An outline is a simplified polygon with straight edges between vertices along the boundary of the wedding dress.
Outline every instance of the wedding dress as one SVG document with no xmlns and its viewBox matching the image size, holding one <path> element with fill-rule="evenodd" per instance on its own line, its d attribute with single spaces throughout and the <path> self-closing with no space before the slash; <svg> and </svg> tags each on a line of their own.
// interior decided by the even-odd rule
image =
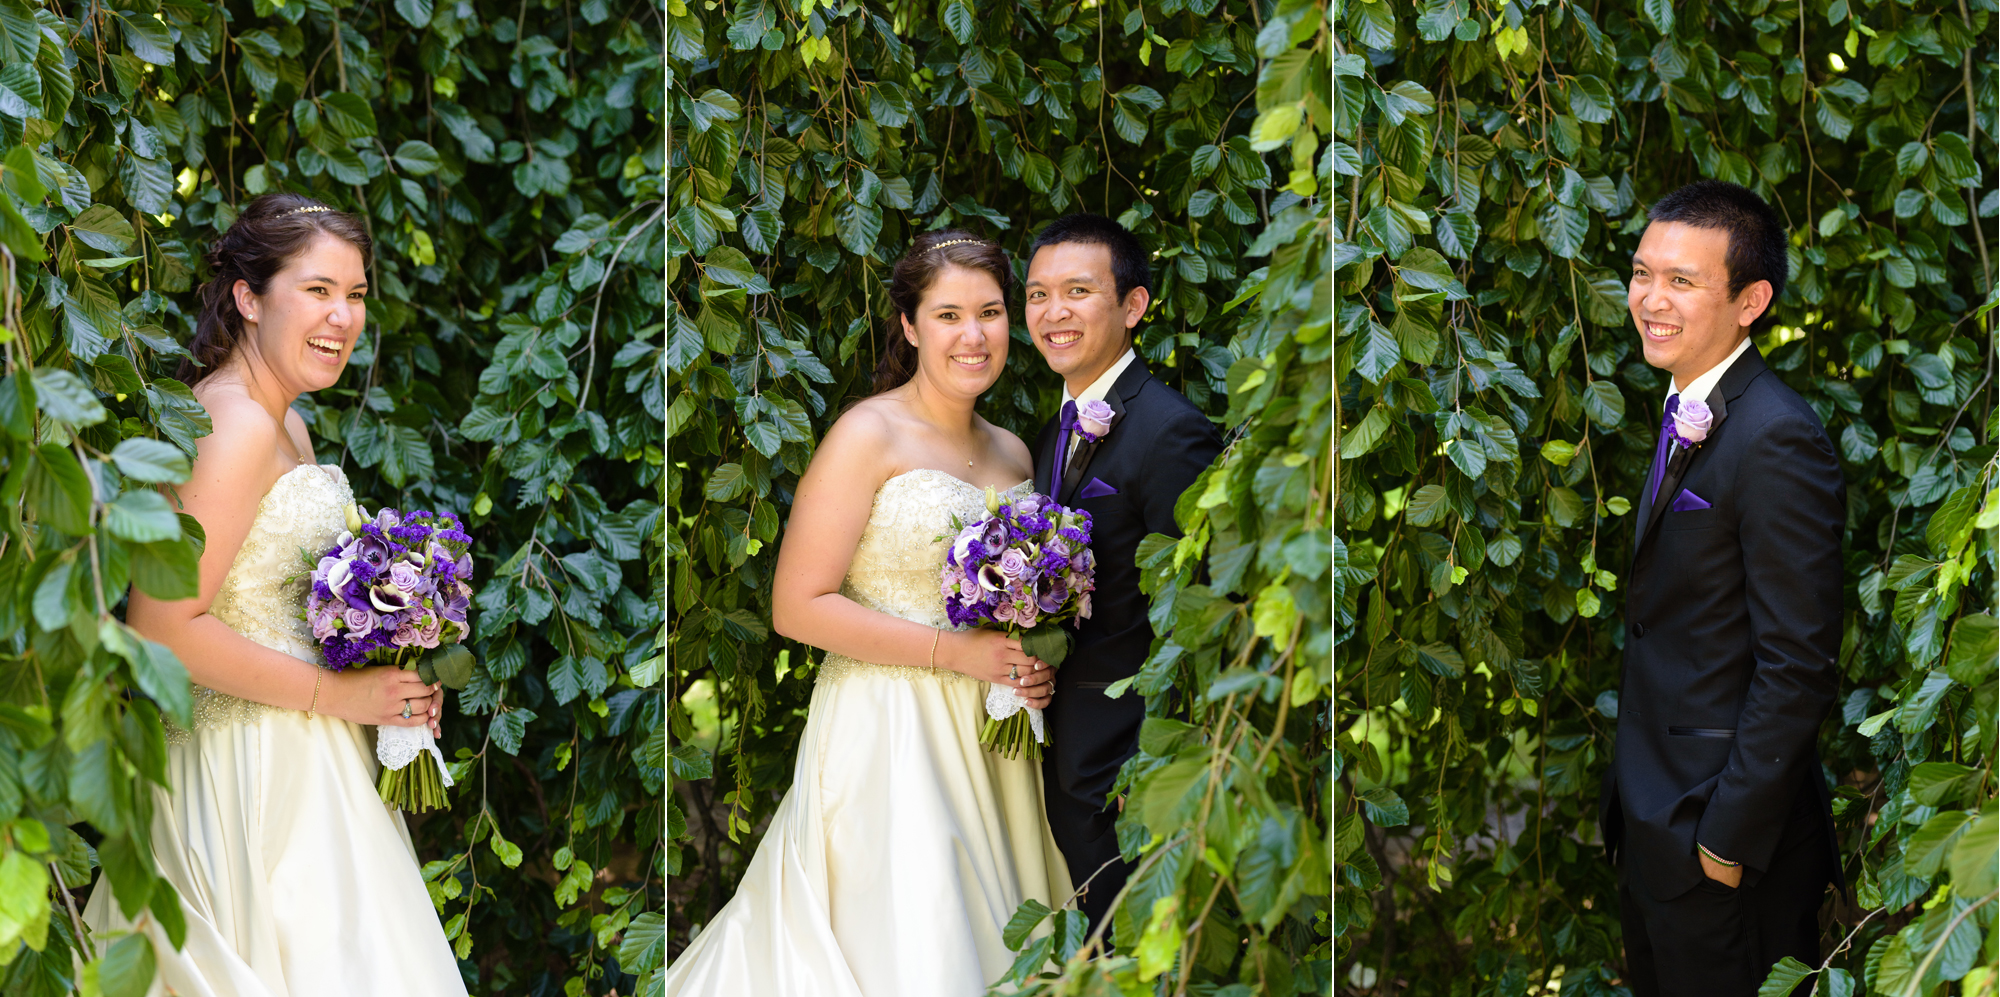
<svg viewBox="0 0 2000 997">
<path fill-rule="evenodd" d="M 1070 897 L 1070 877 L 1045 818 L 1039 765 L 1024 757 L 1007 760 L 980 747 L 987 684 L 945 669 L 876 665 L 829 653 L 820 667 L 792 781 L 734 896 L 666 971 L 666 997 L 979 997 L 1014 961 L 1001 936 L 1017 905 L 1030 898 L 1055 907 Z M 965 522 L 985 515 L 983 490 L 942 471 L 921 469 L 893 477 L 881 486 L 840 592 L 863 606 L 929 626 L 947 628 L 939 580 L 952 515 Z"/>
<path fill-rule="evenodd" d="M 404 821 L 379 799 L 371 729 L 343 720 L 249 702 L 196 686 L 193 730 L 168 729 L 170 791 L 154 787 L 151 843 L 161 873 L 178 891 L 187 928 L 184 947 L 177 953 L 152 915 L 141 911 L 138 927 L 153 939 L 159 969 L 150 994 L 189 997 L 429 997 L 466 995 L 452 951 L 429 899 Z M 210 614 L 260 645 L 318 664 L 321 659 L 302 611 L 306 591 L 299 550 L 324 551 L 343 530 L 351 491 L 338 466 L 303 465 L 283 475 L 263 497 L 248 534 L 213 603 Z M 100 945 L 133 927 L 101 879 L 83 916 Z"/>
</svg>

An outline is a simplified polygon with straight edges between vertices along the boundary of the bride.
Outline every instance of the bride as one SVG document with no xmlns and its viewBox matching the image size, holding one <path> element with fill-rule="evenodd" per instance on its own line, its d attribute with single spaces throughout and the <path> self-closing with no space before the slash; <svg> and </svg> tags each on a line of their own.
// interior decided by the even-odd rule
<svg viewBox="0 0 2000 997">
<path fill-rule="evenodd" d="M 198 598 L 166 603 L 133 590 L 127 620 L 138 632 L 173 649 L 196 685 L 193 729 L 169 731 L 169 790 L 154 789 L 151 845 L 161 873 L 179 894 L 187 937 L 178 954 L 150 912 L 122 910 L 107 887 L 94 890 L 84 917 L 101 946 L 109 933 L 140 929 L 153 940 L 159 968 L 152 992 L 199 997 L 345 997 L 358 994 L 465 995 L 458 967 L 431 904 L 403 820 L 378 798 L 370 725 L 436 726 L 442 693 L 399 668 L 325 671 L 303 611 L 299 550 L 323 551 L 342 531 L 352 494 L 339 466 L 316 464 L 304 422 L 289 406 L 299 394 L 335 385 L 363 328 L 370 242 L 358 219 L 296 194 L 269 194 L 252 201 L 214 247 L 191 352 L 201 365 L 184 364 L 181 373 L 213 420 L 179 498 L 206 531 Z"/>
<path fill-rule="evenodd" d="M 773 625 L 790 638 L 825 649 L 790 788 L 734 896 L 666 972 L 667 997 L 974 997 L 1007 971 L 1013 959 L 1001 936 L 1017 905 L 1031 898 L 1056 907 L 1070 896 L 1069 875 L 1045 821 L 1039 765 L 990 753 L 978 744 L 988 683 L 1013 684 L 1035 708 L 1052 696 L 1052 671 L 1000 631 L 949 629 L 938 581 L 953 516 L 965 521 L 985 515 L 984 489 L 1021 495 L 1033 487 L 1031 453 L 1017 437 L 977 416 L 973 406 L 1004 368 L 1010 334 L 1004 297 L 1013 277 L 1000 248 L 959 231 L 923 235 L 893 269 L 890 296 L 901 318 L 876 375 L 877 394 L 854 405 L 832 426 L 800 481 L 774 578 Z"/>
</svg>

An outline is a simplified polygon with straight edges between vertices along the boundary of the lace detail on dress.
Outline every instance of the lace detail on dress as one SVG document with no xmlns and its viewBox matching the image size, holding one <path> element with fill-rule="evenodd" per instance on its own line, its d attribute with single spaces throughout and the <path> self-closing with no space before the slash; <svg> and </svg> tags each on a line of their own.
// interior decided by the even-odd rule
<svg viewBox="0 0 2000 997">
<path fill-rule="evenodd" d="M 953 630 L 945 614 L 940 578 L 954 515 L 961 524 L 985 515 L 984 489 L 940 470 L 922 468 L 892 477 L 879 488 L 840 592 L 859 605 L 930 627 Z M 829 682 L 862 673 L 896 678 L 977 681 L 947 669 L 874 664 L 828 652 L 820 667 L 818 681 Z M 1033 484 L 1025 480 L 1005 491 L 1010 497 Z"/>
<path fill-rule="evenodd" d="M 258 644 L 316 664 L 322 663 L 315 639 L 302 613 L 309 577 L 298 552 L 328 548 L 345 528 L 344 506 L 352 501 L 351 489 L 338 466 L 304 465 L 282 475 L 260 501 L 255 519 L 208 612 L 231 629 Z M 211 689 L 194 686 L 194 730 L 255 722 L 276 707 L 239 699 Z M 168 721 L 168 743 L 184 743 L 190 734 Z"/>
</svg>

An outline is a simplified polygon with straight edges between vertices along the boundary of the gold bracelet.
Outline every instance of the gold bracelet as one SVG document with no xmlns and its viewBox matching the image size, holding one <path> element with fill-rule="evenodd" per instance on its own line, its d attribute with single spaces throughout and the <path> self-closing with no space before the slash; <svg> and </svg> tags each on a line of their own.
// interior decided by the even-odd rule
<svg viewBox="0 0 2000 997">
<path fill-rule="evenodd" d="M 941 636 L 941 628 L 934 628 L 934 638 L 930 653 L 930 667 L 936 668 L 935 653 L 939 639 Z"/>
<path fill-rule="evenodd" d="M 314 665 L 316 674 L 315 681 L 315 686 L 311 703 L 308 710 L 308 720 L 316 719 L 316 708 L 317 698 L 323 678 L 324 669 Z"/>
</svg>

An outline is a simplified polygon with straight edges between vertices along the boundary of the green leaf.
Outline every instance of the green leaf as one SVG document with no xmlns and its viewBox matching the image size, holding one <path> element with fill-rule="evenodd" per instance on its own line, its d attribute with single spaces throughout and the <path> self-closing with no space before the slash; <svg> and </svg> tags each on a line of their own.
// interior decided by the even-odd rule
<svg viewBox="0 0 2000 997">
<path fill-rule="evenodd" d="M 1053 913 L 1049 907 L 1035 899 L 1029 899 L 1020 904 L 1003 929 L 1003 943 L 1011 950 L 1018 950 L 1027 940 L 1031 932 Z"/>
<path fill-rule="evenodd" d="M 1950 648 L 1946 661 L 1946 673 L 1955 681 L 1969 688 L 1977 687 L 1993 673 L 2000 650 L 2000 628 L 1996 628 L 1996 617 L 1988 612 L 1961 617 L 1952 626 Z"/>
<path fill-rule="evenodd" d="M 105 510 L 105 527 L 115 536 L 140 544 L 179 540 L 182 534 L 179 517 L 172 505 L 158 492 L 144 489 L 122 493 Z"/>
<path fill-rule="evenodd" d="M 129 251 L 137 234 L 129 221 L 105 205 L 99 204 L 88 207 L 69 224 L 69 229 L 78 240 L 91 247 L 108 253 L 121 254 Z"/>
<path fill-rule="evenodd" d="M 412 139 L 405 141 L 398 145 L 393 155 L 397 167 L 404 172 L 416 176 L 427 176 L 437 171 L 442 166 L 442 160 L 434 148 L 426 142 Z M 400 0 L 406 3 L 413 0 Z"/>
<path fill-rule="evenodd" d="M 120 12 L 118 19 L 124 40 L 132 55 L 146 62 L 161 66 L 172 66 L 174 62 L 173 39 L 166 25 L 148 14 L 132 12 Z"/>
<path fill-rule="evenodd" d="M 1757 991 L 1757 997 L 1789 997 L 1796 985 L 1815 971 L 1792 956 L 1785 956 L 1772 967 Z M 1649 0 L 1648 7 L 1650 12 L 1655 0 Z M 1668 13 L 1668 24 L 1671 25 L 1671 13 Z"/>
<path fill-rule="evenodd" d="M 1383 828 L 1403 826 L 1409 823 L 1408 807 L 1397 793 L 1386 787 L 1376 787 L 1360 794 L 1366 816 L 1370 823 Z"/>
<path fill-rule="evenodd" d="M 970 6 L 961 0 L 947 0 L 943 7 L 942 20 L 947 29 L 959 45 L 967 45 L 971 42 L 975 27 L 974 15 Z"/>
<path fill-rule="evenodd" d="M 872 253 L 882 228 L 882 211 L 878 208 L 851 201 L 839 210 L 836 228 L 841 244 L 856 256 L 867 256 Z"/>
<path fill-rule="evenodd" d="M 1944 862 L 1950 848 L 1974 816 L 1964 811 L 1950 810 L 1931 817 L 1920 829 L 1908 836 L 1904 846 L 1904 868 L 1907 874 L 1926 879 L 1933 877 Z"/>
<path fill-rule="evenodd" d="M 322 111 L 328 124 L 345 139 L 372 137 L 378 133 L 378 127 L 374 113 L 366 100 L 352 93 L 332 92 L 321 95 L 320 102 Z"/>
<path fill-rule="evenodd" d="M 1594 380 L 1582 397 L 1583 409 L 1591 420 L 1603 429 L 1614 429 L 1623 422 L 1625 413 L 1625 402 L 1621 392 L 1613 382 L 1606 380 Z"/>
<path fill-rule="evenodd" d="M 155 976 L 156 964 L 152 941 L 142 932 L 124 936 L 111 943 L 107 952 L 98 962 L 96 975 L 100 993 L 105 997 L 144 997 Z"/>
<path fill-rule="evenodd" d="M 111 459 L 121 474 L 128 478 L 142 482 L 177 484 L 187 482 L 191 473 L 191 465 L 185 454 L 171 444 L 144 437 L 133 437 L 122 441 L 112 450 Z"/>
<path fill-rule="evenodd" d="M 1954 886 L 1960 896 L 1979 897 L 1991 892 L 1996 888 L 1996 872 L 2000 872 L 2000 820 L 1988 805 L 1988 809 L 1964 831 L 1951 850 L 1949 866 Z"/>
<path fill-rule="evenodd" d="M 396 0 L 395 9 L 405 22 L 416 28 L 424 28 L 429 26 L 433 18 L 434 11 L 433 0 Z"/>
<path fill-rule="evenodd" d="M 81 536 L 89 532 L 89 515 L 93 492 L 83 469 L 71 451 L 51 444 L 41 446 L 29 464 L 25 489 L 26 509 L 41 523 L 73 536 Z"/>
</svg>

